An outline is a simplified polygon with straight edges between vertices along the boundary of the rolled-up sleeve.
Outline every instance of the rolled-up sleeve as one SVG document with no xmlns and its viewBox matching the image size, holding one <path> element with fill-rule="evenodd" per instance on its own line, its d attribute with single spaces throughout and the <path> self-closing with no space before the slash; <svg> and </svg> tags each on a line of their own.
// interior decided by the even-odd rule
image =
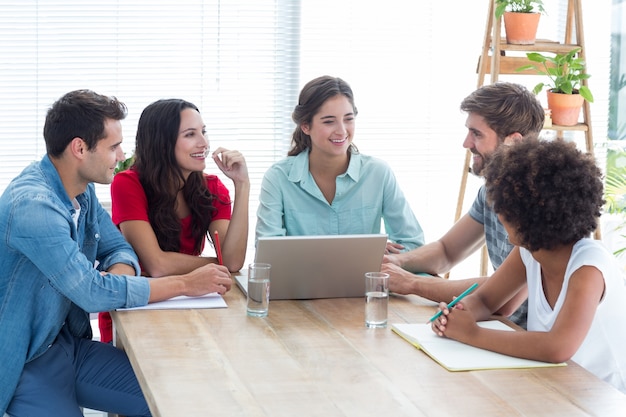
<svg viewBox="0 0 626 417">
<path fill-rule="evenodd" d="M 389 240 L 404 245 L 404 251 L 411 250 L 424 245 L 425 240 L 423 231 L 396 179 L 391 169 L 388 169 L 385 175 L 386 183 L 383 188 L 383 218 L 385 225 L 385 229 L 389 236 Z"/>
</svg>

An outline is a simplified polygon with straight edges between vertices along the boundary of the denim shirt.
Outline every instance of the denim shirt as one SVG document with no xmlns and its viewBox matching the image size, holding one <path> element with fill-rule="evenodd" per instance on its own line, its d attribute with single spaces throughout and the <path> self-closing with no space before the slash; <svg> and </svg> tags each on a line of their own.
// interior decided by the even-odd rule
<svg viewBox="0 0 626 417">
<path fill-rule="evenodd" d="M 81 208 L 77 228 L 72 218 L 76 211 L 64 188 L 57 170 L 46 155 L 41 161 L 32 164 L 10 183 L 0 198 L 0 357 L 2 361 L 0 376 L 0 415 L 3 415 L 12 397 L 25 363 L 37 358 L 48 349 L 64 325 L 74 336 L 91 338 L 91 330 L 88 313 L 111 310 L 120 307 L 131 307 L 145 305 L 149 297 L 149 284 L 145 278 L 125 275 L 101 274 L 115 263 L 131 264 L 139 275 L 139 266 L 135 253 L 112 222 L 109 215 L 98 202 L 92 183 L 83 194 L 75 197 Z"/>
<path fill-rule="evenodd" d="M 382 220 L 391 241 L 404 245 L 405 250 L 410 250 L 425 244 L 423 232 L 401 189 L 389 165 L 377 158 L 357 153 L 351 153 L 347 171 L 336 178 L 336 192 L 331 204 L 326 200 L 309 171 L 309 151 L 304 151 L 297 155 L 288 157 L 274 164 L 265 174 L 262 182 L 257 215 L 256 237 L 296 235 L 381 234 Z"/>
</svg>

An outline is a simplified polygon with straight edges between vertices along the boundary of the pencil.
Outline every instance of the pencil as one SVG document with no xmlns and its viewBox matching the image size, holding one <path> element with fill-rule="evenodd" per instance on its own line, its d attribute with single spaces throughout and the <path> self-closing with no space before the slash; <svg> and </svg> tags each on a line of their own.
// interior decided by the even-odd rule
<svg viewBox="0 0 626 417">
<path fill-rule="evenodd" d="M 446 308 L 450 309 L 455 306 L 458 302 L 474 290 L 478 285 L 478 283 L 474 283 L 446 306 L 448 307 Z M 443 312 L 442 310 L 439 310 L 436 314 L 429 319 L 428 323 L 430 323 L 437 319 L 439 317 L 440 317 Z"/>
<path fill-rule="evenodd" d="M 215 241 L 214 241 L 217 257 L 218 263 L 221 265 L 223 265 L 223 261 L 218 231 L 215 231 L 214 233 Z"/>
</svg>

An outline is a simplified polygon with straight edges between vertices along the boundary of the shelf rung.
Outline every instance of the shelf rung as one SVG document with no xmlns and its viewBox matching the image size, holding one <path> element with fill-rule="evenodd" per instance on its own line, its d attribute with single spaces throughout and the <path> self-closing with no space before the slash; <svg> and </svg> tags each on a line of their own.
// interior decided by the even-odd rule
<svg viewBox="0 0 626 417">
<path fill-rule="evenodd" d="M 499 74 L 511 74 L 534 75 L 540 75 L 537 71 L 531 69 L 519 72 L 515 70 L 520 67 L 531 64 L 537 64 L 532 62 L 525 57 L 520 57 L 500 56 L 500 69 Z M 484 72 L 486 74 L 491 74 L 492 57 L 488 55 L 488 59 L 486 61 L 486 66 Z M 481 57 L 480 55 L 479 57 L 477 69 L 477 73 L 479 72 Z"/>
<path fill-rule="evenodd" d="M 577 125 L 571 126 L 552 125 L 547 127 L 544 127 L 545 130 L 566 131 L 588 131 L 588 125 L 587 125 L 583 123 L 578 123 Z"/>
<path fill-rule="evenodd" d="M 554 41 L 546 40 L 537 40 L 535 44 L 531 45 L 524 45 L 508 44 L 505 39 L 502 39 L 500 43 L 500 50 L 505 51 L 535 52 L 545 52 L 558 53 L 562 54 L 567 53 L 576 48 L 580 48 L 582 45 L 572 44 L 565 44 Z"/>
</svg>

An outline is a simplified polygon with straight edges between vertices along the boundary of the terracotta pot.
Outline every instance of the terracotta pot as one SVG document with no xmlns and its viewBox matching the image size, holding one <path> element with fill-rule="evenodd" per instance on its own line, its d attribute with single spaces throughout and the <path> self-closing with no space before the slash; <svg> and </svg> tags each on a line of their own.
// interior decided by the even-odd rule
<svg viewBox="0 0 626 417">
<path fill-rule="evenodd" d="M 538 26 L 541 13 L 529 13 L 505 12 L 503 16 L 507 43 L 514 44 L 531 45 L 535 43 Z"/>
<path fill-rule="evenodd" d="M 584 99 L 580 94 L 576 93 L 572 94 L 554 93 L 550 90 L 547 90 L 547 97 L 548 107 L 551 112 L 552 123 L 556 125 L 567 126 L 573 126 L 577 124 Z"/>
</svg>

